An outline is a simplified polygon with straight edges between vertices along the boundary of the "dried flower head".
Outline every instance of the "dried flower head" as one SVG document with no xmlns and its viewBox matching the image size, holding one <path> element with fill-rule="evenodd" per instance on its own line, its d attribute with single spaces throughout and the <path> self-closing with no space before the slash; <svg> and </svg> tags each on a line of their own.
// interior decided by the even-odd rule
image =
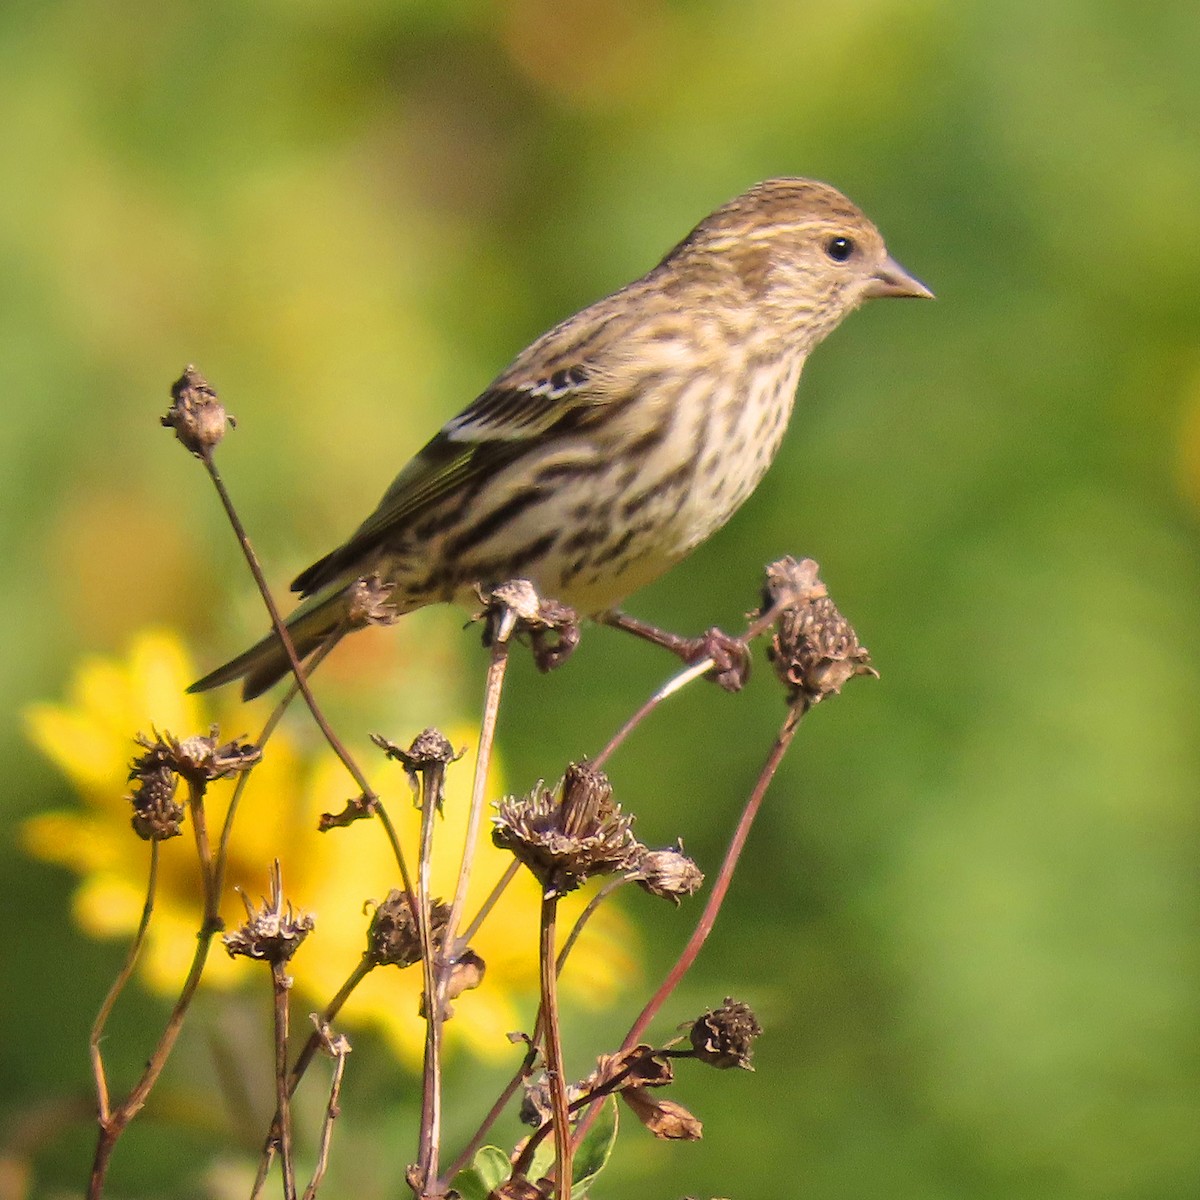
<svg viewBox="0 0 1200 1200">
<path fill-rule="evenodd" d="M 234 419 L 227 414 L 216 393 L 193 365 L 189 365 L 181 377 L 171 386 L 172 406 L 161 419 L 161 425 L 174 429 L 177 439 L 195 456 L 205 458 L 222 439 L 228 426 L 236 425 Z"/>
<path fill-rule="evenodd" d="M 789 703 L 801 703 L 806 709 L 835 693 L 854 675 L 878 675 L 871 665 L 867 650 L 861 646 L 853 628 L 838 611 L 816 575 L 817 563 L 786 558 L 769 566 L 765 601 L 768 606 L 785 601 L 768 654 L 780 679 L 789 688 Z"/>
<path fill-rule="evenodd" d="M 289 902 L 285 905 L 283 896 L 280 864 L 276 859 L 271 872 L 271 897 L 256 911 L 244 893 L 240 893 L 248 918 L 237 930 L 223 936 L 223 941 L 230 957 L 245 956 L 278 965 L 288 962 L 316 922 L 311 915 L 296 912 Z"/>
<path fill-rule="evenodd" d="M 703 883 L 704 876 L 692 859 L 684 854 L 681 841 L 676 847 L 657 850 L 643 849 L 638 857 L 634 871 L 630 878 L 644 890 L 652 895 L 671 900 L 677 907 L 683 897 L 693 895 Z"/>
<path fill-rule="evenodd" d="M 580 640 L 579 615 L 573 608 L 552 599 L 542 599 L 531 582 L 525 579 L 514 579 L 486 592 L 480 591 L 480 598 L 485 607 L 474 619 L 486 621 L 483 638 L 485 646 L 500 638 L 515 635 L 529 641 L 536 666 L 545 673 L 562 664 L 572 654 Z"/>
<path fill-rule="evenodd" d="M 439 731 L 430 727 L 417 736 L 406 750 L 380 735 L 372 734 L 372 740 L 390 758 L 402 764 L 416 800 L 420 801 L 423 783 L 425 795 L 432 798 L 437 811 L 441 812 L 444 799 L 444 780 L 447 766 L 463 756 L 465 749 L 455 753 L 451 744 Z"/>
<path fill-rule="evenodd" d="M 752 1070 L 750 1063 L 753 1042 L 762 1032 L 762 1028 L 749 1005 L 727 998 L 720 1008 L 705 1013 L 692 1024 L 689 1035 L 695 1058 L 719 1069 L 739 1068 Z"/>
<path fill-rule="evenodd" d="M 255 765 L 261 759 L 262 751 L 256 746 L 235 741 L 218 744 L 218 728 L 214 725 L 207 736 L 196 735 L 179 741 L 168 732 L 154 733 L 152 738 L 139 733 L 135 740 L 147 752 L 134 758 L 131 764 L 130 779 L 138 778 L 147 772 L 165 768 L 181 777 L 190 784 L 202 790 L 213 780 L 228 777 Z"/>
<path fill-rule="evenodd" d="M 347 591 L 347 602 L 346 621 L 350 628 L 357 629 L 373 625 L 392 625 L 399 619 L 399 612 L 391 598 L 396 584 L 382 581 L 377 572 L 357 579 Z"/>
<path fill-rule="evenodd" d="M 168 766 L 160 764 L 136 769 L 130 774 L 135 786 L 130 797 L 134 812 L 130 822 L 137 835 L 147 841 L 161 841 L 180 835 L 185 808 L 176 798 L 178 777 Z"/>
<path fill-rule="evenodd" d="M 369 926 L 367 956 L 374 965 L 392 965 L 404 967 L 420 962 L 422 956 L 419 931 L 413 918 L 413 910 L 406 893 L 394 888 L 376 908 Z M 451 906 L 440 900 L 432 900 L 430 907 L 431 939 L 435 953 L 440 952 Z"/>
<path fill-rule="evenodd" d="M 498 814 L 494 819 L 493 842 L 501 848 L 511 850 L 540 882 L 547 896 L 560 896 L 581 886 L 587 879 L 595 875 L 629 871 L 642 848 L 632 833 L 632 817 L 624 814 L 612 800 L 612 790 L 606 775 L 584 763 L 569 765 L 560 787 L 551 792 L 539 784 L 528 797 L 507 797 L 498 804 Z"/>
</svg>

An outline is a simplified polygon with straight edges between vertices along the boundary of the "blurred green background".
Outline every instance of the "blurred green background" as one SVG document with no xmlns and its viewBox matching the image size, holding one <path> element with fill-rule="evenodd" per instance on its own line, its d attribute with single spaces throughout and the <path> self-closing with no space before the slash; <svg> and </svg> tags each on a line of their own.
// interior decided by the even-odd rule
<svg viewBox="0 0 1200 1200">
<path fill-rule="evenodd" d="M 80 1194 L 90 1153 L 85 1031 L 120 958 L 120 945 L 90 943 L 66 925 L 72 878 L 22 856 L 20 818 L 73 802 L 67 786 L 25 743 L 18 714 L 29 701 L 60 696 L 81 652 L 119 652 L 147 624 L 179 627 L 207 666 L 236 650 L 263 622 L 201 473 L 157 426 L 171 380 L 195 361 L 240 420 L 221 452 L 224 472 L 277 585 L 343 537 L 410 454 L 539 331 L 641 272 L 714 206 L 764 176 L 801 173 L 835 182 L 878 222 L 897 258 L 938 292 L 937 305 L 869 305 L 814 356 L 781 460 L 744 511 L 689 562 L 636 599 L 633 611 L 687 631 L 736 622 L 754 602 L 762 563 L 785 552 L 813 556 L 883 672 L 811 716 L 775 786 L 716 934 L 661 1028 L 735 995 L 754 1004 L 765 1026 L 754 1077 L 684 1069 L 675 1094 L 707 1123 L 700 1145 L 661 1145 L 630 1126 L 599 1195 L 1175 1200 L 1200 1190 L 1200 964 L 1197 896 L 1200 678 L 1200 7 L 1176 3 L 733 0 L 306 0 L 150 5 L 124 0 L 9 0 L 0 10 L 0 513 L 4 794 L 1 987 L 8 1034 L 0 1048 L 7 1196 Z M 762 668 L 741 697 L 695 687 L 654 718 L 612 762 L 613 778 L 645 841 L 685 845 L 710 872 L 783 710 L 778 690 Z M 546 679 L 520 664 L 501 737 L 509 781 L 522 788 L 597 747 L 670 668 L 654 651 L 593 628 L 569 667 Z M 178 1075 L 114 1161 L 111 1195 L 222 1196 L 246 1159 L 219 1106 L 200 1101 Z M 404 639 L 440 644 L 461 667 L 441 697 L 407 696 L 403 741 L 431 707 L 467 712 L 481 689 L 483 657 L 456 613 L 419 613 L 330 668 L 327 686 L 354 713 L 403 686 Z M 369 1044 L 352 1058 L 345 1137 L 326 1194 L 397 1195 L 412 1145 L 394 1109 L 403 1085 Z M 646 978 L 609 1019 L 574 1026 L 576 1067 L 622 1032 L 694 915 L 628 903 L 644 929 Z M 112 1053 L 137 1061 L 163 1008 L 135 991 Z M 495 1073 L 460 1060 L 451 1081 L 479 1107 Z"/>
</svg>

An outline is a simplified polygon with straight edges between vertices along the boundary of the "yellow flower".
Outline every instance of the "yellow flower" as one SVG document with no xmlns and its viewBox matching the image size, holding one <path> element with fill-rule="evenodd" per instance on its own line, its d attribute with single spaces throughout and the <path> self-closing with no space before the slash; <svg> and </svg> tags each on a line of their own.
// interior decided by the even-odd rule
<svg viewBox="0 0 1200 1200">
<path fill-rule="evenodd" d="M 83 808 L 40 814 L 24 825 L 25 846 L 36 857 L 66 866 L 83 877 L 74 897 L 74 917 L 93 937 L 129 936 L 137 926 L 144 899 L 149 850 L 130 827 L 128 770 L 137 731 L 160 730 L 180 738 L 204 732 L 218 720 L 222 738 L 257 734 L 268 710 L 229 702 L 215 710 L 183 690 L 197 672 L 177 636 L 163 632 L 140 635 L 126 661 L 91 658 L 76 671 L 66 703 L 33 705 L 25 714 L 31 739 L 65 774 L 81 796 Z M 316 829 L 319 814 L 340 811 L 355 791 L 351 778 L 323 742 L 304 750 L 286 725 L 273 734 L 240 802 L 231 840 L 226 880 L 253 900 L 269 891 L 268 870 L 275 857 L 282 862 L 285 896 L 297 907 L 316 916 L 316 928 L 288 966 L 297 990 L 313 1008 L 323 1006 L 345 980 L 365 949 L 371 904 L 399 885 L 396 863 L 379 821 L 365 820 L 321 834 Z M 530 998 L 536 994 L 539 892 L 528 872 L 520 872 L 471 944 L 488 966 L 483 986 L 459 998 L 446 1032 L 484 1057 L 512 1056 L 506 1032 L 529 1025 Z M 140 967 L 147 986 L 166 995 L 178 989 L 192 957 L 201 907 L 201 883 L 188 818 L 183 836 L 161 843 L 159 887 Z M 617 910 L 605 906 L 594 916 L 568 964 L 561 987 L 566 1003 L 605 1004 L 634 971 L 630 930 Z M 374 1023 L 401 1056 L 410 1061 L 419 1055 L 424 1027 L 417 1014 L 422 972 L 415 968 L 377 967 L 357 989 L 339 1019 Z M 475 734 L 466 726 L 447 731 L 453 744 L 470 750 L 449 769 L 444 817 L 436 822 L 433 893 L 450 898 L 457 878 L 473 769 Z M 357 756 L 397 828 L 411 870 L 415 872 L 418 818 L 401 768 L 370 747 Z M 490 845 L 490 821 L 484 821 L 468 894 L 468 920 L 512 859 Z M 228 986 L 245 979 L 255 965 L 213 949 L 204 972 L 206 984 Z M 211 839 L 217 841 L 233 785 L 224 781 L 210 785 L 205 804 Z M 230 928 L 241 920 L 243 907 L 227 885 L 221 912 Z M 585 902 L 577 898 L 560 914 L 566 928 Z"/>
</svg>

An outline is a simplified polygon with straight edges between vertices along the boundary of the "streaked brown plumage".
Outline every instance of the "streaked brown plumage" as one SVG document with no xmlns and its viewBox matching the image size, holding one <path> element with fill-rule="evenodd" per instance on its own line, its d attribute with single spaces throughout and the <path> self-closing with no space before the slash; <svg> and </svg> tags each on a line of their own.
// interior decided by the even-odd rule
<svg viewBox="0 0 1200 1200">
<path fill-rule="evenodd" d="M 287 622 L 297 651 L 304 657 L 344 628 L 347 587 L 372 572 L 395 586 L 390 598 L 401 613 L 438 601 L 473 602 L 476 587 L 527 576 L 542 592 L 590 616 L 603 613 L 669 568 L 722 526 L 751 493 L 775 456 L 789 419 L 800 371 L 809 352 L 867 297 L 929 297 L 931 293 L 889 257 L 879 232 L 851 202 L 827 184 L 788 178 L 761 183 L 708 216 L 648 274 L 558 325 L 529 346 L 467 409 L 451 420 L 397 476 L 378 506 L 346 543 L 302 572 L 292 587 L 308 599 Z M 244 677 L 247 697 L 261 693 L 288 670 L 279 640 L 271 636 L 193 686 L 198 691 Z"/>
</svg>

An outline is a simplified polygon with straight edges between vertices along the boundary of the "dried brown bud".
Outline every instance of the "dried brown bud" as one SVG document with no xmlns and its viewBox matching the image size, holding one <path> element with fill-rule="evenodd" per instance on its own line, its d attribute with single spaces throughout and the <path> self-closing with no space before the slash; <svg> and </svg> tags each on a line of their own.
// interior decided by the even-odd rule
<svg viewBox="0 0 1200 1200">
<path fill-rule="evenodd" d="M 465 992 L 479 987 L 483 982 L 486 971 L 486 962 L 474 951 L 467 947 L 459 956 L 451 968 L 446 987 L 446 1000 L 453 1000 Z"/>
<path fill-rule="evenodd" d="M 179 741 L 167 732 L 148 737 L 139 733 L 135 740 L 147 753 L 134 758 L 131 764 L 130 779 L 138 778 L 148 771 L 166 768 L 202 790 L 213 780 L 230 776 L 253 766 L 261 759 L 262 751 L 256 746 L 233 741 L 218 745 L 218 729 L 213 725 L 208 736 L 196 735 Z"/>
<path fill-rule="evenodd" d="M 622 1090 L 621 1096 L 643 1125 L 656 1137 L 661 1139 L 697 1141 L 702 1137 L 702 1123 L 683 1106 L 673 1100 L 657 1097 L 645 1088 L 634 1088 Z"/>
<path fill-rule="evenodd" d="M 514 634 L 529 641 L 535 662 L 540 671 L 547 672 L 562 664 L 573 652 L 580 640 L 579 616 L 575 610 L 555 600 L 541 598 L 530 581 L 516 578 L 486 592 L 480 591 L 480 598 L 485 607 L 474 619 L 485 620 L 484 645 L 489 646 L 498 639 L 502 640 Z"/>
<path fill-rule="evenodd" d="M 482 957 L 467 947 L 452 965 L 446 983 L 445 993 L 443 999 L 442 1016 L 443 1020 L 450 1020 L 454 1014 L 454 1010 L 450 1002 L 466 991 L 479 987 L 485 977 L 486 965 Z M 417 1013 L 422 1019 L 426 1017 L 426 996 L 422 993 Z"/>
<path fill-rule="evenodd" d="M 346 621 L 351 628 L 356 629 L 372 625 L 389 625 L 395 623 L 400 615 L 390 597 L 396 584 L 382 581 L 377 573 L 359 578 L 347 591 L 347 604 Z"/>
<path fill-rule="evenodd" d="M 535 1080 L 527 1081 L 524 1085 L 524 1095 L 519 1110 L 519 1120 L 524 1124 L 536 1128 L 552 1120 L 553 1112 L 548 1075 L 543 1073 Z M 582 1098 L 586 1093 L 586 1088 L 570 1083 L 567 1088 L 567 1100 L 569 1105 Z"/>
<path fill-rule="evenodd" d="M 130 797 L 134 811 L 131 821 L 133 829 L 143 840 L 162 841 L 180 835 L 185 808 L 175 799 L 178 778 L 165 764 L 137 770 L 131 777 L 135 780 L 135 787 Z"/>
<path fill-rule="evenodd" d="M 703 883 L 704 875 L 690 858 L 684 854 L 680 842 L 677 847 L 658 850 L 643 849 L 630 878 L 651 895 L 667 899 L 678 905 L 682 897 L 694 894 Z"/>
<path fill-rule="evenodd" d="M 854 675 L 878 675 L 871 665 L 867 650 L 859 644 L 855 631 L 838 611 L 816 575 L 817 564 L 810 559 L 799 562 L 789 557 L 769 566 L 765 602 L 767 607 L 786 602 L 776 624 L 777 631 L 767 654 L 781 680 L 789 689 L 789 703 L 802 703 L 806 709 L 835 693 Z"/>
<path fill-rule="evenodd" d="M 605 774 L 582 763 L 569 766 L 561 786 L 552 793 L 539 784 L 527 798 L 507 797 L 499 803 L 492 840 L 499 848 L 511 850 L 540 882 L 547 896 L 560 896 L 581 886 L 591 876 L 630 870 L 642 848 L 631 832 L 632 817 L 624 815 L 612 799 L 612 791 Z"/>
<path fill-rule="evenodd" d="M 322 813 L 318 819 L 318 831 L 323 833 L 335 828 L 344 828 L 358 820 L 367 819 L 374 815 L 378 806 L 378 796 L 362 794 L 347 801 L 343 810 L 339 813 Z"/>
<path fill-rule="evenodd" d="M 284 904 L 280 865 L 276 859 L 271 874 L 271 899 L 263 901 L 261 908 L 256 911 L 244 894 L 239 891 L 247 914 L 247 920 L 236 930 L 222 937 L 230 957 L 245 956 L 279 965 L 287 962 L 316 923 L 311 915 L 295 912 L 290 903 Z"/>
<path fill-rule="evenodd" d="M 404 967 L 420 962 L 422 956 L 419 932 L 413 919 L 412 907 L 405 892 L 394 888 L 375 910 L 369 927 L 367 957 L 376 965 L 392 965 Z M 440 900 L 433 900 L 430 906 L 431 939 L 435 953 L 440 951 L 451 907 Z"/>
<path fill-rule="evenodd" d="M 583 1090 L 588 1093 L 610 1093 L 631 1087 L 664 1087 L 674 1082 L 674 1072 L 671 1060 L 649 1045 L 641 1043 L 619 1053 L 599 1055 L 595 1069 L 584 1082 Z"/>
<path fill-rule="evenodd" d="M 419 801 L 424 783 L 425 794 L 432 798 L 437 811 L 441 811 L 444 800 L 444 779 L 446 767 L 463 756 L 465 749 L 455 753 L 450 742 L 436 729 L 428 728 L 417 736 L 406 750 L 378 734 L 371 734 L 372 741 L 385 752 L 388 757 L 402 764 L 415 798 Z"/>
<path fill-rule="evenodd" d="M 762 1033 L 762 1028 L 749 1005 L 727 998 L 719 1009 L 707 1012 L 692 1025 L 689 1035 L 695 1058 L 719 1069 L 739 1068 L 751 1070 L 752 1041 Z"/>
<path fill-rule="evenodd" d="M 161 419 L 162 426 L 173 428 L 177 438 L 192 454 L 202 458 L 207 457 L 224 436 L 227 426 L 235 425 L 233 418 L 228 416 L 216 393 L 194 367 L 189 365 L 171 388 L 173 405 Z"/>
</svg>

